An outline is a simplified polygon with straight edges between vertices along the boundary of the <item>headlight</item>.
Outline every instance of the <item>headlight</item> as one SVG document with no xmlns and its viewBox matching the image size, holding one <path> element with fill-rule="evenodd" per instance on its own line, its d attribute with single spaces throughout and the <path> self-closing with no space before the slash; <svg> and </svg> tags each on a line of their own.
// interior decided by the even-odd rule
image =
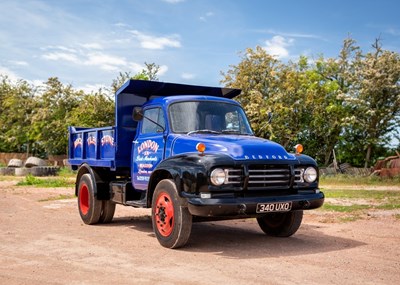
<svg viewBox="0 0 400 285">
<path fill-rule="evenodd" d="M 307 167 L 309 168 L 305 169 L 303 177 L 306 182 L 310 183 L 314 182 L 317 178 L 318 174 L 317 175 L 317 170 L 313 167 Z"/>
<path fill-rule="evenodd" d="M 212 183 L 213 184 L 217 186 L 218 186 L 222 185 L 225 181 L 226 175 L 224 170 L 220 168 L 216 168 L 211 172 L 210 179 Z"/>
</svg>

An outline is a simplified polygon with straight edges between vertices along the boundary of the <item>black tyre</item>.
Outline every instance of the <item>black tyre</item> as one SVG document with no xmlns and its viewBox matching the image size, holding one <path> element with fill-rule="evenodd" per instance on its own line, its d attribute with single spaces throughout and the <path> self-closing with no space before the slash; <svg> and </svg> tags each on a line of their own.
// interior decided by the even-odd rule
<svg viewBox="0 0 400 285">
<path fill-rule="evenodd" d="M 78 189 L 78 206 L 80 215 L 84 223 L 89 225 L 98 223 L 101 215 L 102 209 L 102 200 L 97 200 L 94 194 L 94 182 L 90 174 L 84 174 L 80 179 Z"/>
<path fill-rule="evenodd" d="M 3 167 L 5 168 L 0 168 L 0 175 L 15 175 L 15 168 L 13 167 Z"/>
<path fill-rule="evenodd" d="M 34 176 L 56 176 L 59 169 L 58 167 L 50 166 L 46 166 L 44 167 L 40 166 L 36 166 L 29 169 L 31 169 L 31 174 Z"/>
<path fill-rule="evenodd" d="M 112 220 L 115 212 L 116 204 L 110 200 L 103 200 L 102 203 L 102 209 L 101 214 L 99 220 L 100 223 L 110 223 Z"/>
<path fill-rule="evenodd" d="M 301 224 L 303 215 L 303 211 L 292 211 L 294 212 L 276 213 L 269 213 L 264 216 L 257 218 L 257 221 L 261 229 L 268 235 L 278 237 L 288 237 L 294 234 L 299 228 Z"/>
<path fill-rule="evenodd" d="M 192 216 L 185 205 L 184 200 L 179 195 L 175 183 L 171 180 L 165 179 L 158 183 L 155 190 L 152 201 L 152 223 L 155 234 L 160 244 L 167 248 L 178 248 L 184 246 L 187 242 L 190 236 L 192 225 Z"/>
</svg>

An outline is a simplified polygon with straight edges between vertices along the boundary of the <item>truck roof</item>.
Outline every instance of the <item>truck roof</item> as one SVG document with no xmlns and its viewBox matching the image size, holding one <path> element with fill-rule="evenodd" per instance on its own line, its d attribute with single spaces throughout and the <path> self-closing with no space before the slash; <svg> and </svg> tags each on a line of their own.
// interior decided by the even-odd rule
<svg viewBox="0 0 400 285">
<path fill-rule="evenodd" d="M 117 99 L 120 94 L 133 94 L 137 96 L 144 97 L 148 99 L 152 96 L 162 96 L 187 95 L 204 95 L 228 98 L 231 99 L 235 97 L 240 94 L 241 90 L 237 89 L 220 87 L 212 87 L 206 86 L 192 85 L 173 83 L 153 81 L 137 80 L 128 80 L 124 85 L 120 87 L 116 94 Z"/>
<path fill-rule="evenodd" d="M 153 98 L 146 102 L 143 106 L 154 105 L 165 105 L 167 106 L 173 103 L 183 101 L 216 101 L 240 105 L 239 103 L 230 99 L 226 98 L 212 96 L 198 95 L 189 95 L 185 96 L 173 96 L 159 97 Z"/>
</svg>

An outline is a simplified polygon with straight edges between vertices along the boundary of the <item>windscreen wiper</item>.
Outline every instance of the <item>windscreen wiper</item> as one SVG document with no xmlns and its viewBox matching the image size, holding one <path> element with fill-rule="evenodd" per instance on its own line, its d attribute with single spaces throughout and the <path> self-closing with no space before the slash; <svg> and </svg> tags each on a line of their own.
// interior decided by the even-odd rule
<svg viewBox="0 0 400 285">
<path fill-rule="evenodd" d="M 203 129 L 199 130 L 194 130 L 187 133 L 187 135 L 189 135 L 197 133 L 207 133 L 216 134 L 220 134 L 222 133 L 217 131 L 206 129 Z"/>
</svg>

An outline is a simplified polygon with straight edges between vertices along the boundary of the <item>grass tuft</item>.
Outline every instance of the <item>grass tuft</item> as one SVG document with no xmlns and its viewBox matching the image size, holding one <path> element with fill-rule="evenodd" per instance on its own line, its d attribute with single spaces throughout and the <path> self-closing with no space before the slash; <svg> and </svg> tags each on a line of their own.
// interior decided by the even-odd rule
<svg viewBox="0 0 400 285">
<path fill-rule="evenodd" d="M 324 184 L 345 185 L 360 185 L 381 186 L 398 186 L 400 183 L 400 176 L 398 176 L 391 178 L 375 176 L 357 176 L 342 174 L 336 175 L 324 175 L 320 176 L 320 182 L 323 186 Z"/>
<path fill-rule="evenodd" d="M 324 203 L 323 207 L 321 208 L 324 210 L 330 211 L 350 213 L 353 212 L 368 209 L 372 207 L 369 205 L 357 205 L 359 204 L 352 205 L 346 206 L 348 205 L 336 205 L 328 203 Z"/>
<path fill-rule="evenodd" d="M 57 174 L 58 176 L 62 177 L 66 177 L 70 178 L 71 177 L 75 177 L 76 175 L 76 171 L 73 171 L 71 168 L 67 167 L 62 167 Z"/>
<path fill-rule="evenodd" d="M 69 187 L 73 185 L 74 183 L 73 181 L 69 181 L 69 180 L 63 177 L 59 178 L 48 178 L 42 179 L 29 174 L 22 180 L 17 183 L 17 186 L 28 186 L 49 187 Z"/>
</svg>

